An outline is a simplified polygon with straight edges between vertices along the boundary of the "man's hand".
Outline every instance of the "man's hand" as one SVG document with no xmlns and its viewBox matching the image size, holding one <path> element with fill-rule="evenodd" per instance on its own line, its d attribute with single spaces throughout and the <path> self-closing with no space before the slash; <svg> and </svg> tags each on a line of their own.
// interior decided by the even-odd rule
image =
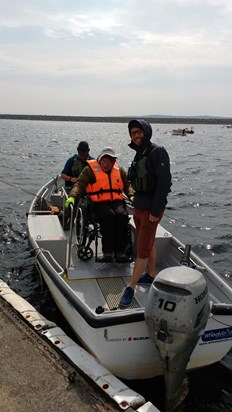
<svg viewBox="0 0 232 412">
<path fill-rule="evenodd" d="M 71 196 L 71 197 L 68 198 L 65 202 L 65 206 L 67 209 L 70 205 L 71 203 L 74 207 L 75 199 L 75 198 Z"/>
<path fill-rule="evenodd" d="M 156 217 L 151 214 L 149 216 L 149 221 L 154 223 L 155 222 L 159 222 L 160 221 L 160 217 Z"/>
<path fill-rule="evenodd" d="M 70 180 L 71 183 L 76 183 L 78 179 L 77 177 L 72 177 Z"/>
</svg>

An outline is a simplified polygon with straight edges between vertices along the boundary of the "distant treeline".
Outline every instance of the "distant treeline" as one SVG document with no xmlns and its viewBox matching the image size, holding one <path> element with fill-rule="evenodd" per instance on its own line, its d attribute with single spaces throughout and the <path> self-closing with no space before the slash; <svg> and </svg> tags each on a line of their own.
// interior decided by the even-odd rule
<svg viewBox="0 0 232 412">
<path fill-rule="evenodd" d="M 28 115 L 6 114 L 0 114 L 0 119 L 19 120 L 60 121 L 83 122 L 93 122 L 124 123 L 128 123 L 131 119 L 136 118 L 143 118 L 149 122 L 158 124 L 162 123 L 167 124 L 205 124 L 232 124 L 232 118 L 218 117 L 191 117 L 185 116 L 181 117 L 176 117 L 168 116 L 169 117 L 162 116 L 160 117 L 156 116 L 152 117 L 146 116 L 116 117 L 106 117 L 84 116 L 67 116 L 45 115 Z"/>
</svg>

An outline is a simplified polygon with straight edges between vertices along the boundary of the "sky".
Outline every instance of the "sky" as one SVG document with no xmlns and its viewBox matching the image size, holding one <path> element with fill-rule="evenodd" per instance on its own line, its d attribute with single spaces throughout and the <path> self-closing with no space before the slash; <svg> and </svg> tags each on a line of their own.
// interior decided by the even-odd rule
<svg viewBox="0 0 232 412">
<path fill-rule="evenodd" d="M 0 87 L 1 93 L 0 114 L 24 114 L 86 116 L 122 116 L 149 115 L 197 116 L 201 115 L 232 117 L 232 0 L 9 0 L 0 0 Z"/>
</svg>

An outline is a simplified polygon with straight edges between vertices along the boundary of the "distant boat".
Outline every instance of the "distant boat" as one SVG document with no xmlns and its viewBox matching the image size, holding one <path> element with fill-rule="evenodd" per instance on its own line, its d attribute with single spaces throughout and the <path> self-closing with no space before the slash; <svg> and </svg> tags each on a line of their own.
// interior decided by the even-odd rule
<svg viewBox="0 0 232 412">
<path fill-rule="evenodd" d="M 186 134 L 193 134 L 194 132 L 194 131 L 193 127 L 189 128 L 185 128 L 181 129 L 182 128 L 175 129 L 172 131 L 172 135 L 186 136 Z"/>
<path fill-rule="evenodd" d="M 232 128 L 232 124 L 226 124 L 228 125 L 224 124 L 223 123 L 222 128 Z"/>
<path fill-rule="evenodd" d="M 185 128 L 186 133 L 190 134 L 194 134 L 194 130 L 192 126 L 189 130 L 189 128 Z"/>
<path fill-rule="evenodd" d="M 184 129 L 179 129 L 181 128 L 172 130 L 172 135 L 186 136 L 186 131 L 185 127 Z"/>
</svg>

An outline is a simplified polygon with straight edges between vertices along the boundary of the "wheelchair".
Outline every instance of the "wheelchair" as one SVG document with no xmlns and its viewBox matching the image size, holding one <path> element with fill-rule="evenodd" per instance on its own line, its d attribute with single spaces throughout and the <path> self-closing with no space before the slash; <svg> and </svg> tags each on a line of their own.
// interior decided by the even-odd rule
<svg viewBox="0 0 232 412">
<path fill-rule="evenodd" d="M 77 210 L 76 217 L 76 230 L 77 252 L 78 257 L 83 261 L 87 261 L 91 259 L 95 255 L 95 262 L 104 262 L 104 258 L 99 257 L 99 241 L 102 237 L 100 231 L 100 224 L 97 220 L 96 214 L 94 208 L 94 203 L 86 196 L 80 200 Z M 127 230 L 128 238 L 127 248 L 126 246 L 125 254 L 128 258 L 127 262 L 132 262 L 134 259 L 134 252 L 132 234 L 130 224 L 128 220 Z M 95 244 L 94 252 L 91 246 L 92 242 L 96 243 Z"/>
</svg>

